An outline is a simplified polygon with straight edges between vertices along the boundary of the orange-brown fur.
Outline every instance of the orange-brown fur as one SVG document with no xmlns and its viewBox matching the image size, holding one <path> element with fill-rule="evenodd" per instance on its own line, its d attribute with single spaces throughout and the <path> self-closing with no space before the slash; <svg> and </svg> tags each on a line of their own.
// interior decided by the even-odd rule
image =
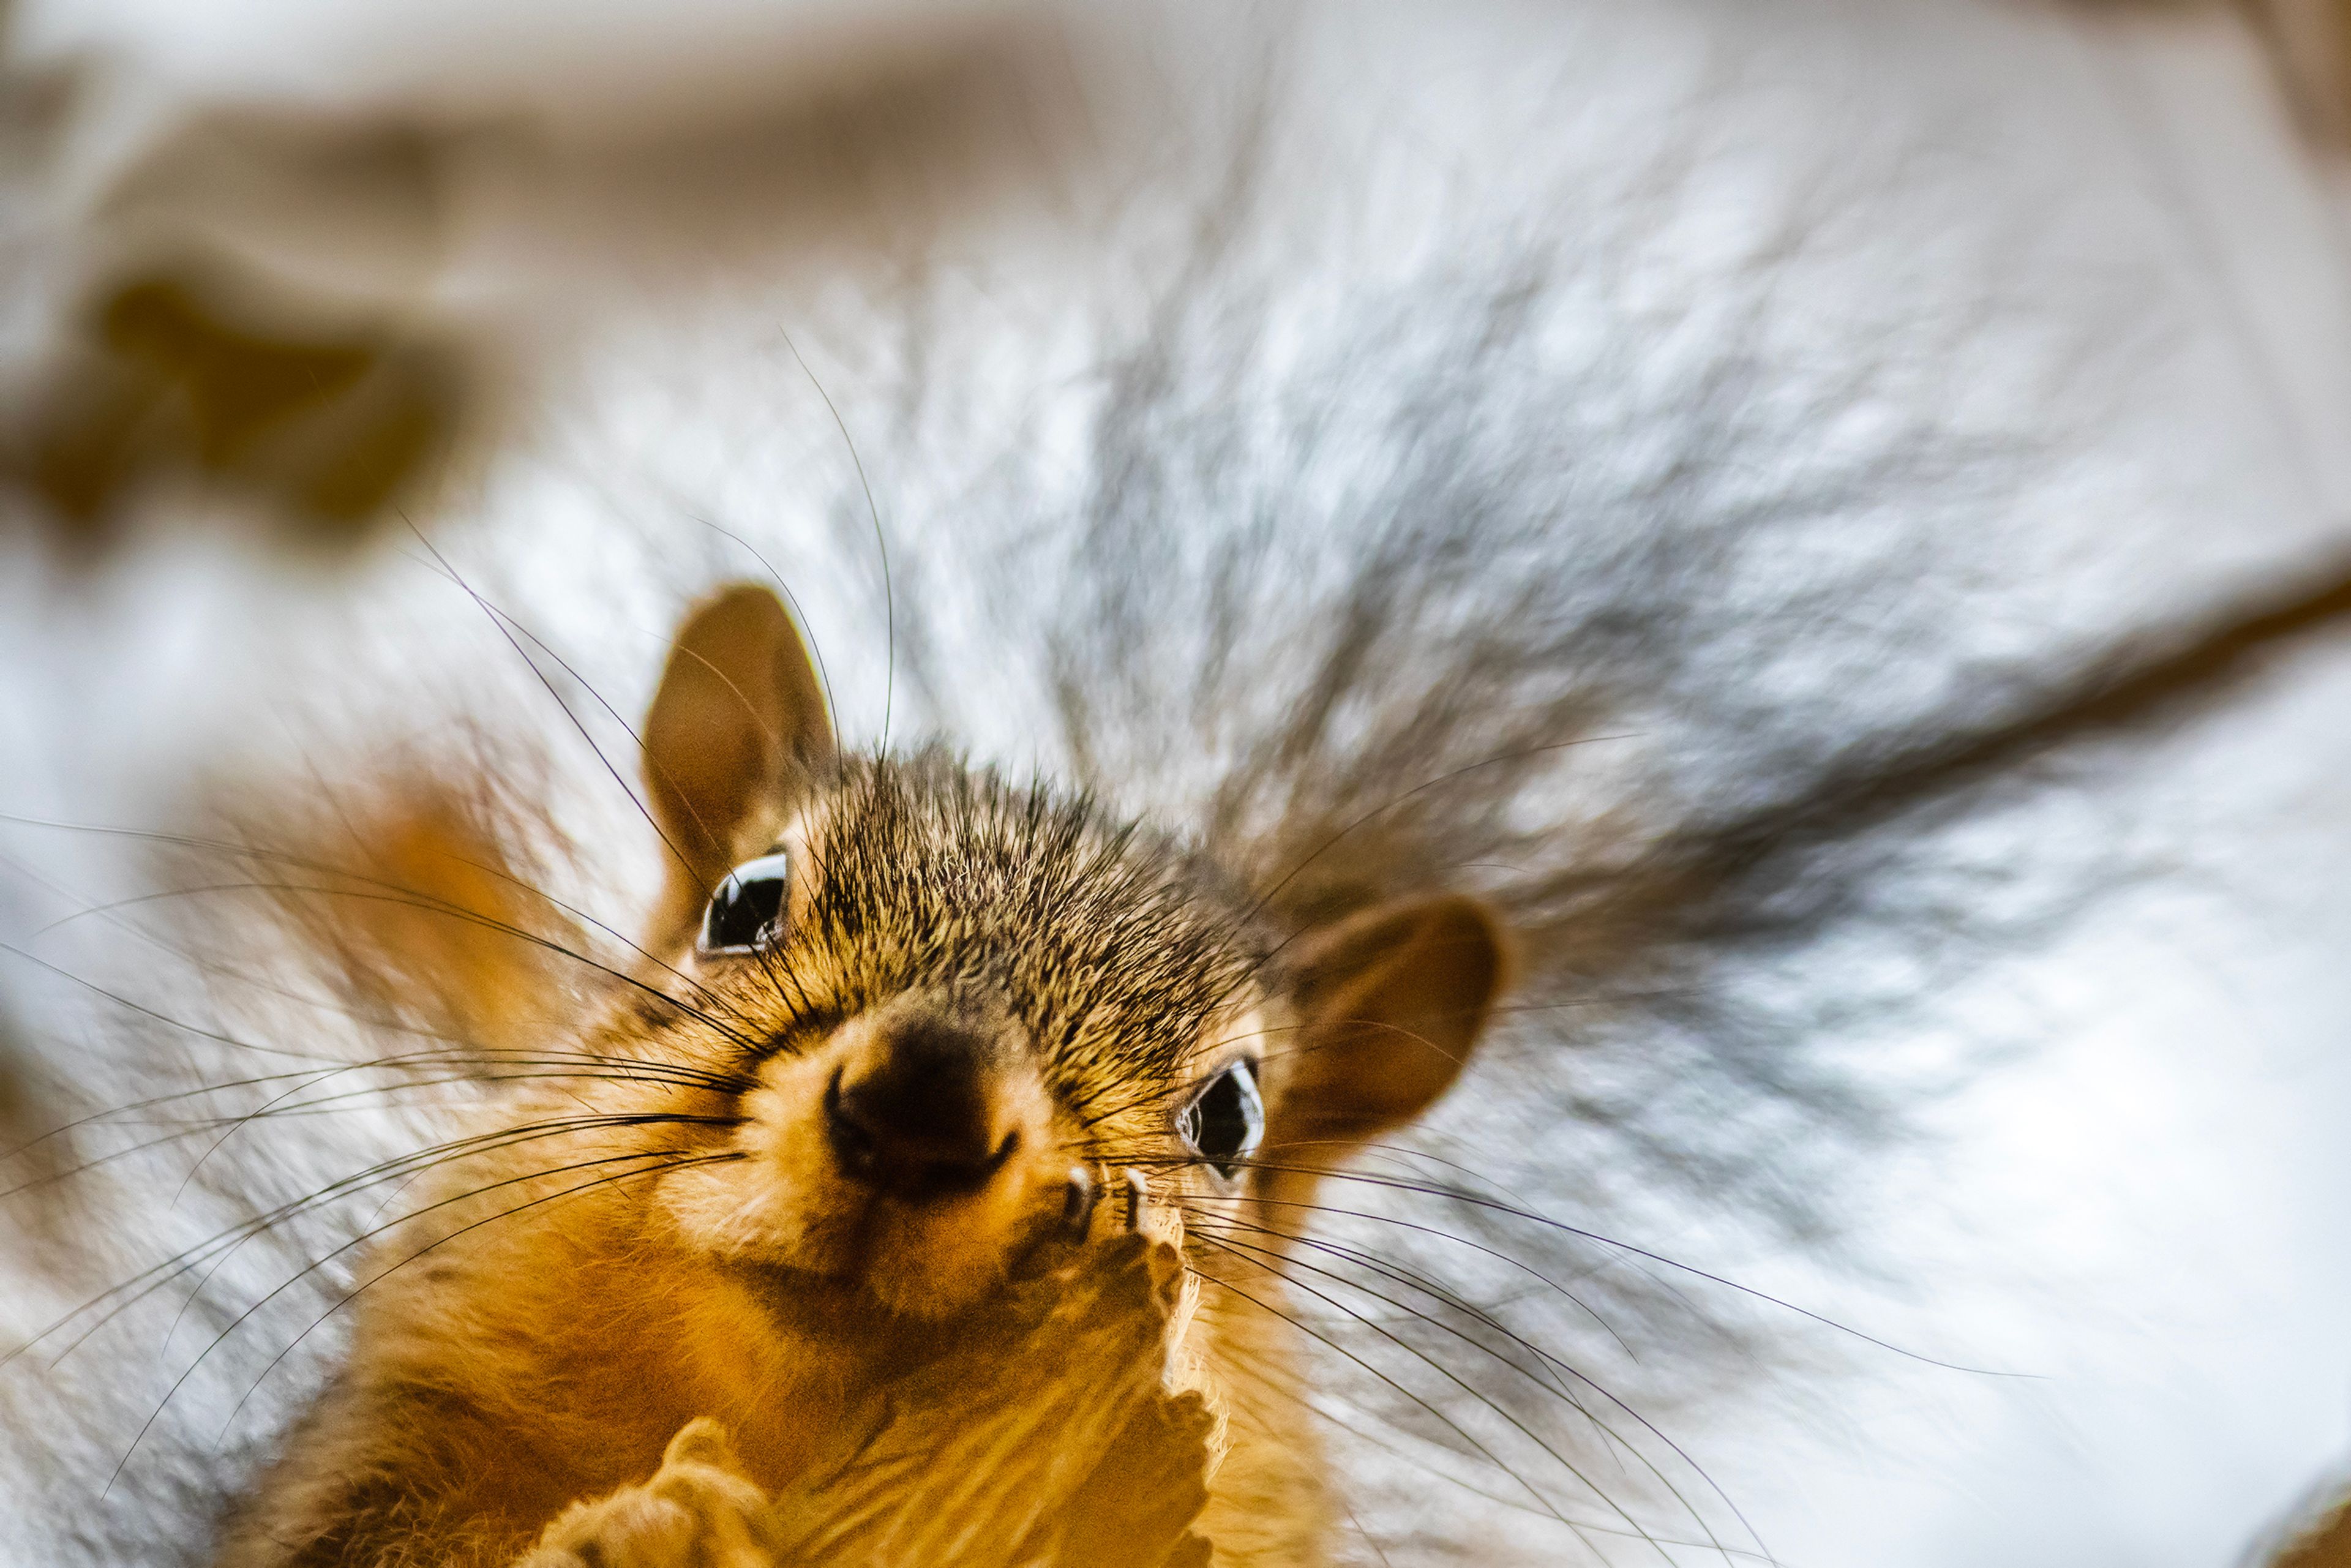
<svg viewBox="0 0 2351 1568">
<path fill-rule="evenodd" d="M 768 1492 L 788 1486 L 852 1428 L 869 1394 L 957 1349 L 1009 1281 L 1089 1244 L 1066 1224 L 1073 1166 L 1113 1191 L 1093 1212 L 1093 1230 L 1116 1223 L 1121 1172 L 1139 1173 L 1156 1221 L 1181 1239 L 1206 1288 L 1175 1363 L 1230 1413 L 1200 1530 L 1226 1565 L 1314 1563 L 1330 1510 L 1267 1264 L 1215 1239 L 1306 1197 L 1311 1175 L 1270 1167 L 1225 1178 L 1186 1153 L 1173 1118 L 1192 1090 L 1239 1057 L 1259 1058 L 1270 1118 L 1265 1165 L 1310 1166 L 1417 1111 L 1451 1082 L 1500 979 L 1491 925 L 1465 900 L 1439 900 L 1286 936 L 1262 925 L 1250 895 L 1185 850 L 1108 821 L 1092 805 L 972 776 L 945 758 L 844 760 L 835 756 L 795 635 L 766 594 L 734 590 L 689 622 L 647 727 L 648 779 L 674 870 L 637 969 L 612 984 L 587 1021 L 528 1046 L 554 1063 L 480 1124 L 504 1141 L 443 1164 L 367 1274 L 350 1358 L 230 1527 L 224 1564 L 509 1564 L 569 1506 L 644 1481 L 687 1423 L 712 1416 L 731 1435 L 741 1475 Z M 1010 1153 L 977 1189 L 912 1198 L 852 1179 L 827 1134 L 827 1092 L 890 1045 L 893 1018 L 917 1008 L 955 1008 L 990 1040 L 987 1138 Z M 694 919 L 726 866 L 779 843 L 793 856 L 790 905 L 773 946 L 754 956 L 696 956 Z"/>
</svg>

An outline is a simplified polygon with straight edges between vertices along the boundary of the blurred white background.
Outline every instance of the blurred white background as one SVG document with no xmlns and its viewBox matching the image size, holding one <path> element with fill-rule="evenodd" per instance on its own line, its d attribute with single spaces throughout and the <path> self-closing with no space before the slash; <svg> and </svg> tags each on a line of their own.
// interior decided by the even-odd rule
<svg viewBox="0 0 2351 1568">
<path fill-rule="evenodd" d="M 800 592 L 854 736 L 881 730 L 878 586 L 825 388 L 867 453 L 906 591 L 930 605 L 929 678 L 895 695 L 898 732 L 940 724 L 1011 762 L 1035 759 L 1040 653 L 999 641 L 1045 609 L 993 601 L 988 567 L 1045 519 L 989 510 L 1001 463 L 1038 497 L 1082 489 L 1088 459 L 1070 412 L 1102 340 L 1129 329 L 1266 90 L 1264 182 L 1236 272 L 1271 301 L 1243 382 L 1379 326 L 1362 301 L 1429 296 L 1429 332 L 1446 330 L 1445 279 L 1510 254 L 1612 252 L 1563 291 L 1544 351 L 1622 400 L 1560 414 L 1602 468 L 1673 419 L 1685 370 L 1746 331 L 1755 421 L 1722 450 L 1766 496 L 1790 468 L 1919 437 L 1978 454 L 1963 493 L 1924 475 L 1737 563 L 1695 613 L 1757 627 L 1670 772 L 1683 789 L 1733 792 L 1790 737 L 1916 714 L 2133 627 L 2160 627 L 2351 546 L 2351 212 L 2334 153 L 2310 139 L 2247 12 L 2193 5 L 2069 8 L 1949 0 L 1042 13 L 970 5 L 153 4 L 52 0 L 14 17 L 17 65 L 86 61 L 85 97 L 59 161 L 8 195 L 23 352 L 110 182 L 180 117 L 233 102 L 522 130 L 460 164 L 402 306 L 477 336 L 497 368 L 500 444 L 442 508 L 436 536 L 624 710 L 643 695 L 678 592 L 749 564 L 691 515 L 775 550 Z M 1935 834 L 1925 855 L 1978 871 L 1980 897 L 2029 903 L 2106 856 L 2130 868 L 2036 936 L 1885 977 L 1865 929 L 1779 982 L 1828 999 L 1849 985 L 1910 991 L 1838 1045 L 1867 1067 L 1995 1046 L 1961 1088 L 1919 1112 L 1926 1134 L 1855 1162 L 1844 1249 L 1827 1259 L 1663 1217 L 1641 1239 L 1935 1357 L 2031 1375 L 1981 1376 L 1806 1338 L 1800 1367 L 1677 1405 L 1667 1423 L 1782 1562 L 1802 1568 L 2233 1564 L 2320 1479 L 2351 1466 L 2351 642 L 2301 645 L 2223 707 L 2140 749 L 2091 790 L 2057 789 Z M 100 569 L 65 568 L 34 534 L 0 536 L 0 810 L 79 821 L 149 821 L 187 769 L 281 745 L 316 710 L 424 711 L 483 654 L 477 629 L 397 528 L 340 579 L 143 520 Z M 1019 103 L 1019 125 L 967 170 L 892 96 L 872 113 L 913 126 L 905 175 L 893 221 L 868 223 L 763 166 L 668 204 L 664 147 L 768 148 L 761 120 L 866 79 L 928 83 L 936 58 L 1002 60 L 956 89 Z M 1359 1561 L 1560 1561 L 1573 1538 L 1365 1449 Z M 1761 618 L 1782 576 L 1866 585 L 1851 622 Z M 86 851 L 18 835 L 11 861 L 94 898 Z M 55 914 L 29 882 L 0 902 L 11 942 Z M 57 984 L 12 974 L 13 1011 L 34 1020 L 68 1003 Z M 1850 430 L 1808 421 L 1848 382 Z"/>
</svg>

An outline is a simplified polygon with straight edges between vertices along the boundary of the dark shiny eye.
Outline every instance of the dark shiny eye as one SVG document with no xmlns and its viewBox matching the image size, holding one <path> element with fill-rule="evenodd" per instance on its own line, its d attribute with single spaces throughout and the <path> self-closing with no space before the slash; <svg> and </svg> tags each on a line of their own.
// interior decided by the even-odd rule
<svg viewBox="0 0 2351 1568">
<path fill-rule="evenodd" d="M 779 851 L 740 864 L 722 880 L 707 905 L 697 947 L 704 952 L 738 952 L 752 949 L 769 937 L 782 910 L 789 884 L 789 858 Z"/>
<path fill-rule="evenodd" d="M 1263 1135 L 1264 1112 L 1252 1064 L 1238 1061 L 1222 1071 L 1177 1117 L 1177 1131 L 1186 1143 L 1230 1178 L 1241 1159 L 1255 1150 Z"/>
</svg>

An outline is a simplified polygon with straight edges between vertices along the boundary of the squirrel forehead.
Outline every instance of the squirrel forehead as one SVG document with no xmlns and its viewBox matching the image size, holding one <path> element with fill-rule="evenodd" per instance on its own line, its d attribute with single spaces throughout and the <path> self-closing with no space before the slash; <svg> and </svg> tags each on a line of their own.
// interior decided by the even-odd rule
<svg viewBox="0 0 2351 1568">
<path fill-rule="evenodd" d="M 1112 817 L 1089 799 L 1040 786 L 1015 786 L 930 755 L 907 761 L 861 759 L 846 765 L 841 782 L 809 803 L 792 834 L 801 849 L 790 946 L 822 965 L 838 1004 L 852 1011 L 917 986 L 987 991 L 1008 1006 L 1050 1058 L 1114 1040 L 1121 1049 L 1179 1058 L 1220 1018 L 1250 1006 L 1268 946 L 1244 894 L 1206 860 L 1167 839 Z"/>
</svg>

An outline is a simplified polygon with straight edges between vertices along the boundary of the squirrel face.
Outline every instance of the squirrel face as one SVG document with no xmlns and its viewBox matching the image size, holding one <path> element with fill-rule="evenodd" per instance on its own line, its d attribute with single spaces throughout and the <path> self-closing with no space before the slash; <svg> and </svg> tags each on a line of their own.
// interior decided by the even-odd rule
<svg viewBox="0 0 2351 1568">
<path fill-rule="evenodd" d="M 1426 1108 L 1458 1076 L 1503 979 L 1502 941 L 1473 901 L 1442 894 L 1357 909 L 1299 928 L 1266 913 L 1272 901 L 1197 848 L 1119 820 L 1096 801 L 1041 786 L 1015 787 L 934 749 L 908 758 L 844 757 L 835 744 L 817 677 L 789 618 L 767 589 L 737 586 L 704 603 L 682 628 L 643 730 L 650 812 L 670 854 L 668 883 L 646 941 L 647 979 L 682 1005 L 625 1009 L 595 1045 L 684 1063 L 711 1083 L 707 1137 L 724 1147 L 659 1176 L 651 1201 L 672 1236 L 737 1281 L 765 1312 L 849 1356 L 896 1357 L 947 1321 L 1113 1211 L 1185 1243 L 1203 1291 L 1195 1349 L 1208 1361 L 1262 1365 L 1280 1259 L 1320 1173 Z"/>
<path fill-rule="evenodd" d="M 668 854 L 667 881 L 632 973 L 615 968 L 584 1019 L 515 1002 L 527 1059 L 594 1065 L 491 1115 L 426 1215 L 435 1239 L 400 1238 L 403 1261 L 443 1249 L 367 1301 L 340 1392 L 319 1408 L 233 1561 L 287 1562 L 280 1542 L 397 1540 L 411 1561 L 417 1497 L 434 1499 L 441 1526 L 506 1548 L 577 1500 L 643 1479 L 685 1423 L 710 1416 L 735 1431 L 750 1480 L 771 1490 L 796 1484 L 870 1419 L 867 1399 L 986 1327 L 990 1300 L 1033 1304 L 1114 1255 L 1140 1256 L 1121 1228 L 1180 1247 L 1185 1274 L 1165 1325 L 1165 1371 L 1221 1412 L 1197 1529 L 1230 1563 L 1307 1563 L 1329 1520 L 1312 1435 L 1288 1366 L 1282 1260 L 1322 1171 L 1425 1108 L 1455 1080 L 1502 981 L 1501 938 L 1477 904 L 1443 894 L 1304 916 L 1277 911 L 1280 872 L 1258 887 L 1201 847 L 1128 823 L 1080 794 L 1008 783 L 934 749 L 907 757 L 842 756 L 799 635 L 772 593 L 738 586 L 708 601 L 684 622 L 643 729 L 649 814 Z M 506 1006 L 460 988 L 447 1001 L 461 1018 Z M 480 868 L 467 855 L 433 853 L 426 866 Z"/>
<path fill-rule="evenodd" d="M 940 756 L 905 762 L 858 761 L 802 795 L 780 839 L 716 888 L 679 966 L 733 1040 L 684 1022 L 665 1042 L 757 1084 L 737 1103 L 739 1160 L 680 1171 L 662 1187 L 666 1212 L 700 1248 L 798 1299 L 848 1291 L 906 1318 L 943 1319 L 981 1297 L 1045 1244 L 1084 1230 L 1102 1193 L 1140 1172 L 1155 1204 L 1233 1197 L 1263 1124 L 1256 1078 L 1281 1006 L 1257 980 L 1270 950 L 1240 895 L 1174 846 L 1108 821 L 1090 804 L 972 776 Z"/>
</svg>

